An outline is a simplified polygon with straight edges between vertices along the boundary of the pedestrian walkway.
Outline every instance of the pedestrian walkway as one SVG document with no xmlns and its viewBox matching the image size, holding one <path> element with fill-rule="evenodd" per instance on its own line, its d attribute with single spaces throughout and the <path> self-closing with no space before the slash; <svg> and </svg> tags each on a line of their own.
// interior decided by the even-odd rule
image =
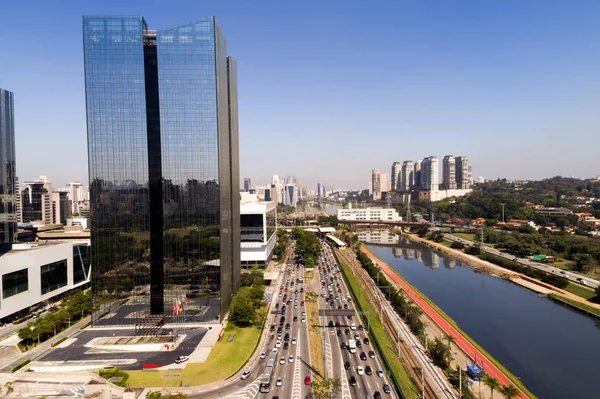
<svg viewBox="0 0 600 399">
<path fill-rule="evenodd" d="M 506 375 L 499 370 L 493 363 L 478 350 L 455 328 L 451 325 L 416 292 L 401 278 L 396 273 L 390 266 L 376 257 L 367 249 L 361 246 L 361 251 L 367 255 L 371 260 L 397 284 L 401 287 L 404 291 L 412 300 L 416 304 L 447 334 L 453 338 L 458 346 L 467 354 L 478 360 L 479 364 L 485 371 L 489 375 L 498 379 L 504 385 L 513 385 Z M 519 390 L 522 399 L 527 399 L 527 396 Z"/>
</svg>

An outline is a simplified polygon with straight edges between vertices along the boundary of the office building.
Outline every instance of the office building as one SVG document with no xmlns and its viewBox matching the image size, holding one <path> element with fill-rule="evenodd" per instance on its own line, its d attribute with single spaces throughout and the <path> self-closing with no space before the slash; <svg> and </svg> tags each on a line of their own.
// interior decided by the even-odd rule
<svg viewBox="0 0 600 399">
<path fill-rule="evenodd" d="M 81 212 L 81 207 L 87 207 L 89 204 L 89 194 L 88 190 L 84 187 L 82 183 L 78 182 L 70 182 L 66 188 L 68 195 L 72 207 L 70 212 L 80 214 Z"/>
<path fill-rule="evenodd" d="M 244 190 L 245 192 L 249 192 L 252 186 L 251 185 L 251 179 L 249 178 L 244 178 Z"/>
<path fill-rule="evenodd" d="M 91 228 L 92 295 L 98 309 L 92 314 L 92 324 L 114 326 L 133 325 L 160 317 L 171 320 L 174 304 L 186 300 L 185 318 L 178 321 L 190 323 L 221 321 L 240 282 L 240 188 L 238 148 L 237 79 L 236 60 L 227 56 L 225 37 L 214 17 L 159 30 L 150 30 L 142 16 L 83 16 L 83 39 L 89 161 Z"/>
<path fill-rule="evenodd" d="M 470 189 L 472 185 L 472 169 L 469 163 L 468 157 L 464 156 L 459 156 L 455 158 L 456 180 L 457 188 L 462 189 Z"/>
<path fill-rule="evenodd" d="M 384 173 L 380 174 L 380 180 L 381 192 L 383 193 L 387 193 L 391 191 L 391 187 L 390 176 L 388 173 Z"/>
<path fill-rule="evenodd" d="M 443 178 L 442 189 L 451 190 L 457 189 L 456 172 L 456 167 L 455 160 L 454 156 L 450 155 L 446 155 L 443 159 L 442 164 L 442 172 Z"/>
<path fill-rule="evenodd" d="M 438 158 L 435 156 L 431 156 L 423 159 L 421 166 L 421 189 L 424 190 L 437 191 L 439 188 L 439 173 Z"/>
<path fill-rule="evenodd" d="M 81 287 L 90 282 L 90 262 L 89 255 L 90 247 L 88 243 L 54 242 L 50 243 L 13 243 L 13 249 L 0 256 L 1 293 L 0 322 L 9 320 L 25 313 L 31 307 L 65 293 L 72 289 Z"/>
<path fill-rule="evenodd" d="M 6 90 L 0 89 L 0 195 L 0 252 L 11 248 L 11 244 L 14 240 L 18 218 L 17 213 L 16 170 L 15 143 L 14 102 L 14 97 L 13 93 Z"/>
<path fill-rule="evenodd" d="M 241 235 L 240 233 L 241 247 L 241 264 L 244 266 L 252 266 L 256 264 L 265 268 L 272 257 L 276 242 L 276 203 L 271 201 L 260 201 L 258 196 L 244 193 L 241 200 L 240 217 Z"/>
<path fill-rule="evenodd" d="M 20 188 L 20 216 L 19 221 L 23 223 L 40 222 L 47 224 L 54 224 L 54 219 L 52 189 L 52 183 L 50 179 L 45 176 L 40 177 L 30 181 L 25 181 Z"/>
<path fill-rule="evenodd" d="M 276 196 L 272 193 L 273 200 L 277 203 L 281 203 L 282 201 L 282 183 L 279 175 L 273 175 L 272 178 L 272 186 L 275 190 L 276 194 Z"/>
<path fill-rule="evenodd" d="M 292 206 L 292 207 L 296 207 L 298 200 L 298 188 L 293 184 L 285 184 L 284 188 L 283 189 L 283 197 L 282 201 L 283 205 Z"/>
<path fill-rule="evenodd" d="M 421 184 L 422 178 L 421 169 L 422 161 L 417 159 L 414 163 L 413 168 L 413 188 L 417 190 L 420 190 L 422 186 L 422 182 Z"/>
<path fill-rule="evenodd" d="M 381 175 L 379 170 L 377 169 L 373 169 L 372 172 L 372 199 L 375 200 L 380 200 L 381 198 Z"/>
<path fill-rule="evenodd" d="M 68 197 L 68 191 L 52 191 L 52 199 L 53 221 L 54 224 L 60 224 L 67 225 L 67 219 L 72 218 L 72 211 L 71 213 L 72 206 L 71 201 Z"/>
<path fill-rule="evenodd" d="M 405 192 L 410 192 L 413 188 L 414 171 L 413 170 L 413 161 L 404 161 L 402 165 L 401 174 L 401 185 L 399 190 Z"/>
<path fill-rule="evenodd" d="M 318 183 L 317 186 L 317 196 L 319 199 L 323 196 L 321 196 L 322 192 L 322 187 L 321 183 Z"/>
<path fill-rule="evenodd" d="M 399 191 L 400 189 L 401 173 L 401 163 L 399 162 L 393 162 L 391 169 L 391 190 L 394 191 Z"/>
<path fill-rule="evenodd" d="M 390 221 L 390 222 L 402 220 L 396 209 L 390 208 L 364 208 L 360 209 L 338 209 L 337 214 L 338 220 L 343 221 Z"/>
</svg>

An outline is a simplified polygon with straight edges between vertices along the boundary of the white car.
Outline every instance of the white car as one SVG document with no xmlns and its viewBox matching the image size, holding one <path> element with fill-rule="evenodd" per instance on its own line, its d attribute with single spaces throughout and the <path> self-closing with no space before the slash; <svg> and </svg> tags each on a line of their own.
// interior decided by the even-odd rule
<svg viewBox="0 0 600 399">
<path fill-rule="evenodd" d="M 377 369 L 376 373 L 379 377 L 383 377 L 384 375 L 384 374 L 383 370 L 379 368 L 380 369 Z"/>
<path fill-rule="evenodd" d="M 351 329 L 354 330 L 356 330 L 356 326 L 355 323 L 352 323 L 351 325 Z"/>
<path fill-rule="evenodd" d="M 358 375 L 363 375 L 364 373 L 364 368 L 361 366 L 357 366 L 357 371 Z"/>
<path fill-rule="evenodd" d="M 302 318 L 301 322 L 304 323 L 305 323 L 305 318 Z"/>
<path fill-rule="evenodd" d="M 291 343 L 292 345 L 296 345 L 297 343 L 297 342 L 296 338 L 292 338 Z"/>
<path fill-rule="evenodd" d="M 282 356 L 280 359 L 280 362 L 278 362 L 282 365 L 285 364 L 285 357 Z"/>
<path fill-rule="evenodd" d="M 264 352 L 261 352 L 260 357 L 260 359 L 265 359 L 266 357 L 266 351 L 262 351 Z"/>
<path fill-rule="evenodd" d="M 281 387 L 282 385 L 282 377 L 280 376 L 277 377 L 276 386 Z"/>
<path fill-rule="evenodd" d="M 294 361 L 294 356 L 289 356 L 289 363 L 293 363 Z"/>
<path fill-rule="evenodd" d="M 175 363 L 178 364 L 188 361 L 190 359 L 186 356 L 180 356 L 180 357 L 176 359 Z"/>
<path fill-rule="evenodd" d="M 278 351 L 278 349 L 277 348 L 273 348 L 272 352 L 275 353 L 279 352 Z"/>
<path fill-rule="evenodd" d="M 251 374 L 251 370 L 247 370 L 242 374 L 241 379 L 243 380 L 247 379 Z"/>
<path fill-rule="evenodd" d="M 281 342 L 282 341 L 278 340 L 276 342 L 276 348 L 280 348 L 281 346 Z"/>
</svg>

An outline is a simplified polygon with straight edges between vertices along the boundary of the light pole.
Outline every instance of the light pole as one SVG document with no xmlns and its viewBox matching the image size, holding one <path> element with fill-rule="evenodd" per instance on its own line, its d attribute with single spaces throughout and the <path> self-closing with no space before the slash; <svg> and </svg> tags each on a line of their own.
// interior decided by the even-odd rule
<svg viewBox="0 0 600 399">
<path fill-rule="evenodd" d="M 504 224 L 505 220 L 505 214 L 504 209 L 505 211 L 505 203 L 501 203 L 502 211 L 502 221 Z"/>
</svg>

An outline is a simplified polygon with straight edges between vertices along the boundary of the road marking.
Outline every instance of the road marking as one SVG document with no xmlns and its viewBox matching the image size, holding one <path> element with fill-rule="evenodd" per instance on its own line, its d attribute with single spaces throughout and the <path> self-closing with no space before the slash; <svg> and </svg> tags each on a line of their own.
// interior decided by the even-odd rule
<svg viewBox="0 0 600 399">
<path fill-rule="evenodd" d="M 346 375 L 346 371 L 343 366 L 343 364 L 342 363 L 341 370 L 341 375 L 342 395 L 342 399 L 352 399 L 352 397 L 348 380 L 348 376 Z"/>
<path fill-rule="evenodd" d="M 301 399 L 302 394 L 301 393 L 301 374 L 300 365 L 301 361 L 295 359 L 294 366 L 294 375 L 292 389 L 292 399 Z M 296 353 L 296 358 L 299 359 L 301 355 L 300 346 L 301 348 L 301 341 L 298 341 Z"/>
<path fill-rule="evenodd" d="M 259 387 L 260 381 L 262 377 L 262 373 L 257 379 L 250 384 L 246 386 L 242 389 L 226 396 L 224 398 L 235 399 L 253 399 L 258 395 L 259 391 Z"/>
</svg>

